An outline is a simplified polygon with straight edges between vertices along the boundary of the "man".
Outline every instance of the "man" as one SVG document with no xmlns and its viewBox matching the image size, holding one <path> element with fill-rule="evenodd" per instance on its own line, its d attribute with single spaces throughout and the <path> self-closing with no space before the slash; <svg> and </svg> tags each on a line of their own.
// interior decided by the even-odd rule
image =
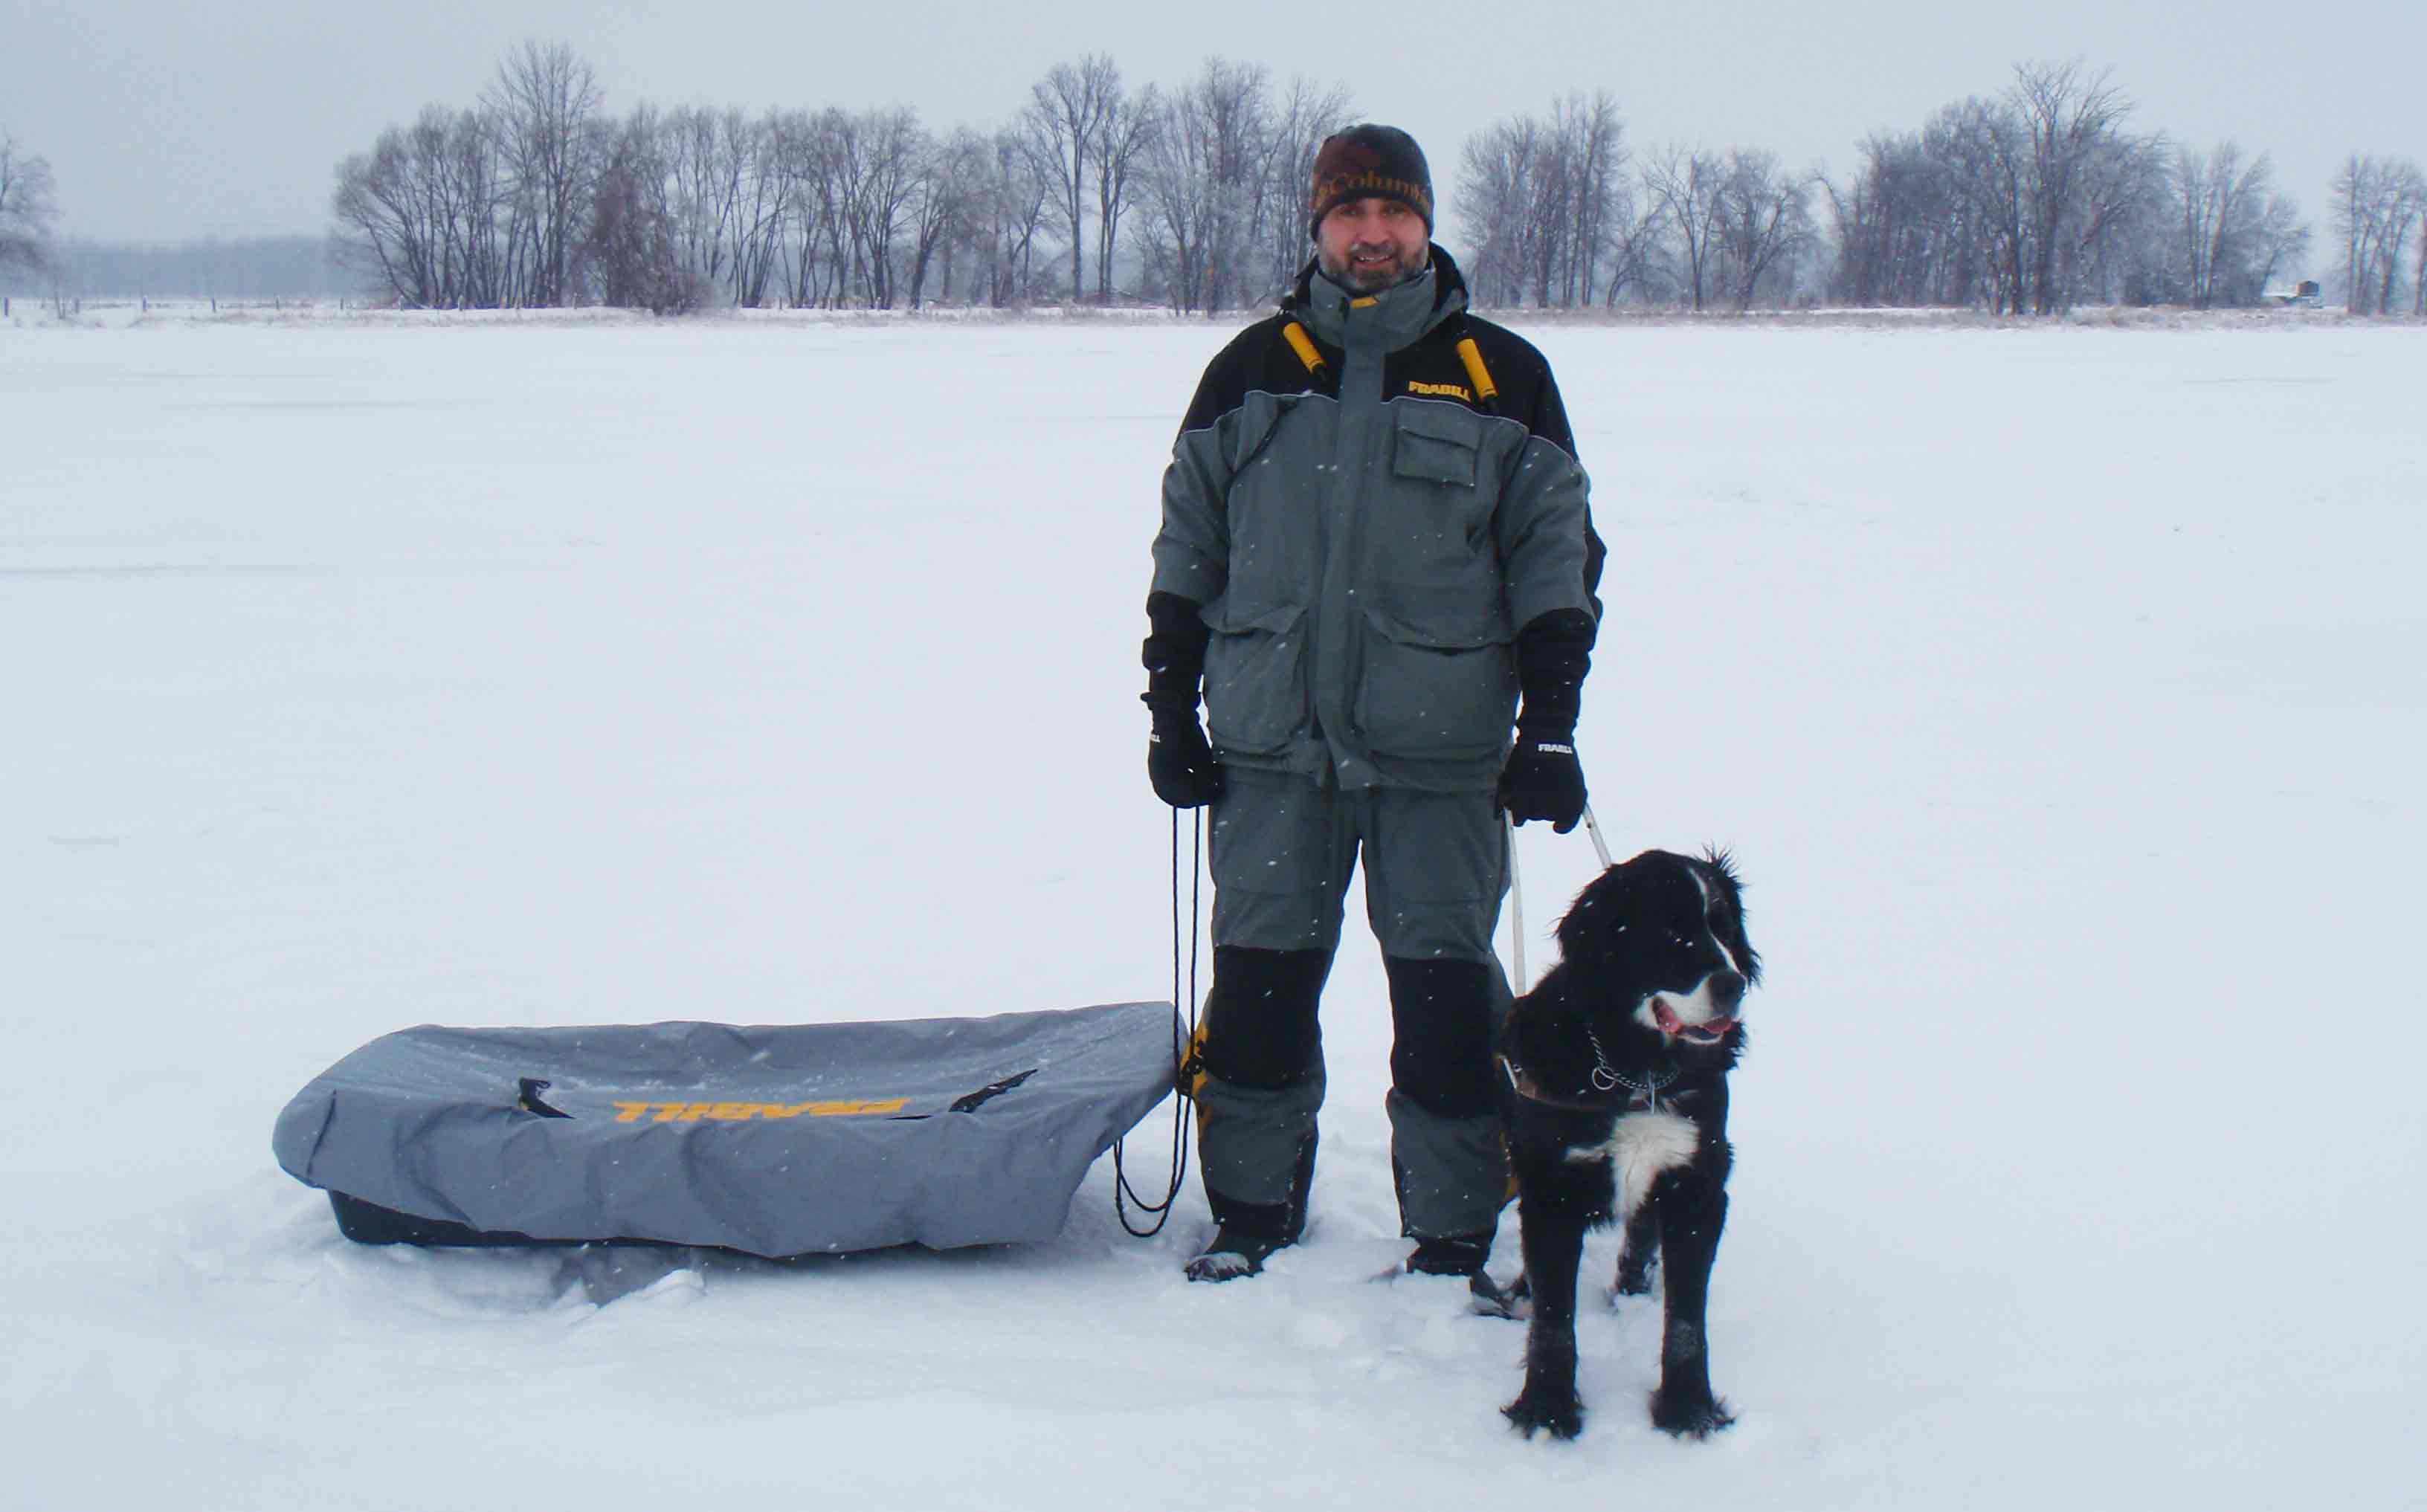
<svg viewBox="0 0 2427 1512">
<path fill-rule="evenodd" d="M 1187 1270 L 1198 1281 L 1250 1275 L 1302 1231 L 1325 1084 L 1316 1006 L 1340 935 L 1344 890 L 1361 850 L 1370 923 L 1384 951 L 1393 1023 L 1392 1153 L 1410 1271 L 1474 1276 L 1483 1269 L 1507 1186 L 1490 1082 L 1490 1034 L 1510 996 L 1491 943 L 1507 865 L 1499 812 L 1572 829 L 1587 795 L 1572 737 L 1597 623 L 1601 554 L 1560 398 L 1542 356 L 1515 334 L 1472 316 L 1455 262 L 1430 242 L 1434 201 L 1425 154 L 1404 131 L 1360 124 L 1326 140 L 1315 162 L 1309 210 L 1316 254 L 1279 314 L 1244 331 L 1205 371 L 1165 478 L 1146 644 L 1154 791 L 1176 808 L 1211 805 L 1214 963 L 1194 1077 L 1203 1178 L 1218 1232 Z"/>
</svg>

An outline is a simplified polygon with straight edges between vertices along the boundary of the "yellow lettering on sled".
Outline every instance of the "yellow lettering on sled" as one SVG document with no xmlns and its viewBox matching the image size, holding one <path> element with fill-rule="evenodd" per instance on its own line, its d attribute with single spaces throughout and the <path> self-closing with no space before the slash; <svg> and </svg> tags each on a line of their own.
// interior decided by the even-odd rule
<svg viewBox="0 0 2427 1512">
<path fill-rule="evenodd" d="M 616 1123 L 637 1122 L 648 1115 L 653 1122 L 740 1122 L 753 1119 L 782 1120 L 797 1117 L 870 1116 L 897 1114 L 908 1105 L 906 1097 L 883 1099 L 836 1099 L 806 1101 L 795 1104 L 734 1101 L 658 1102 L 618 1099 L 611 1104 L 618 1110 Z"/>
</svg>

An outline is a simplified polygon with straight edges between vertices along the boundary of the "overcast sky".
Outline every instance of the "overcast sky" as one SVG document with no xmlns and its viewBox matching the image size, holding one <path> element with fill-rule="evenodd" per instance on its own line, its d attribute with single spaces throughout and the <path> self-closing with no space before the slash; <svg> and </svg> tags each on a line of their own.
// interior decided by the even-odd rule
<svg viewBox="0 0 2427 1512">
<path fill-rule="evenodd" d="M 64 233 L 104 238 L 175 239 L 325 231 L 334 165 L 429 104 L 470 105 L 509 46 L 527 36 L 569 42 L 595 66 L 612 111 L 643 100 L 749 107 L 910 105 L 932 128 L 1005 122 L 1047 67 L 1091 51 L 1110 53 L 1132 84 L 1181 81 L 1212 52 L 1349 86 L 1364 116 L 1409 128 L 1428 150 L 1453 249 L 1458 153 L 1468 132 L 1574 90 L 1611 89 L 1637 151 L 1668 143 L 1770 148 L 1793 165 L 1845 173 L 1865 134 L 1916 129 L 1942 104 L 2004 88 L 2017 60 L 2074 58 L 2106 69 L 2137 106 L 2132 123 L 2204 148 L 2226 138 L 2273 156 L 2279 184 L 2322 231 L 2330 177 L 2352 151 L 2427 159 L 2427 5 L 2419 0 L 2329 0 L 2278 6 L 2247 0 L 2055 0 L 1990 9 L 1934 0 L 1551 1 L 1501 7 L 1414 0 L 1344 9 L 1234 0 L 1172 12 L 1132 0 L 1021 6 L 1002 0 L 881 0 L 873 6 L 751 0 L 422 0 L 398 7 L 271 0 L 0 0 L 0 126 L 53 165 Z"/>
</svg>

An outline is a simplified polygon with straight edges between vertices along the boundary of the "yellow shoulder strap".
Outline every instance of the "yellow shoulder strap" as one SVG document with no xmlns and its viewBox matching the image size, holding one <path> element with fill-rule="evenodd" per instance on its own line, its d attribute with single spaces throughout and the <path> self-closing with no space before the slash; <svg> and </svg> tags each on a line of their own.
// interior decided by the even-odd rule
<svg viewBox="0 0 2427 1512">
<path fill-rule="evenodd" d="M 1455 349 L 1464 366 L 1478 399 L 1488 403 L 1497 398 L 1497 388 L 1487 368 L 1475 341 L 1471 336 L 1458 340 Z"/>
<path fill-rule="evenodd" d="M 1319 376 L 1325 371 L 1326 364 L 1309 333 L 1299 322 L 1291 320 L 1284 323 L 1282 330 L 1283 336 L 1311 376 Z"/>
</svg>

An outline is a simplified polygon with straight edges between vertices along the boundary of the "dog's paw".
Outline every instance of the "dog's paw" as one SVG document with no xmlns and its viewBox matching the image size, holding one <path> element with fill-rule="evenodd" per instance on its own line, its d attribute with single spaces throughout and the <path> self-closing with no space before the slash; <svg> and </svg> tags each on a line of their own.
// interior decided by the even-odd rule
<svg viewBox="0 0 2427 1512">
<path fill-rule="evenodd" d="M 1652 1396 L 1651 1416 L 1655 1426 L 1678 1438 L 1701 1439 L 1730 1427 L 1736 1420 L 1723 1402 L 1705 1393 L 1690 1398 L 1655 1390 Z"/>
<path fill-rule="evenodd" d="M 1538 1430 L 1547 1431 L 1555 1439 L 1573 1439 L 1581 1433 L 1585 1409 L 1572 1390 L 1562 1392 L 1538 1390 L 1529 1386 L 1515 1401 L 1503 1407 L 1503 1415 L 1529 1440 Z"/>
</svg>

